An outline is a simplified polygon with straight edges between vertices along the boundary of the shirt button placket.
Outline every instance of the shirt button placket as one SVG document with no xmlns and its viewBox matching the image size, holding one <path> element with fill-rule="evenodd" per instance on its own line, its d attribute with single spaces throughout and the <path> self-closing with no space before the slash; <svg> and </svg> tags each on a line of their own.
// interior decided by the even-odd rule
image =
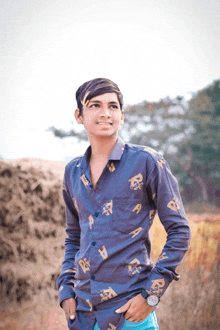
<svg viewBox="0 0 220 330">
<path fill-rule="evenodd" d="M 97 245 L 96 244 L 95 240 L 94 242 L 93 240 L 91 244 L 93 245 L 91 246 L 93 246 Z M 93 274 L 91 277 L 92 280 L 95 280 L 95 276 Z"/>
</svg>

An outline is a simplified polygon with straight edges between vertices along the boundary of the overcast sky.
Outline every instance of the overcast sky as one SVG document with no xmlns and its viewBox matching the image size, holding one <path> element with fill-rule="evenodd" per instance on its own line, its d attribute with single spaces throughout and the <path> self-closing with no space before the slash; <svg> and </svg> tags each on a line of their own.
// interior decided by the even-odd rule
<svg viewBox="0 0 220 330">
<path fill-rule="evenodd" d="M 67 130 L 71 128 L 76 106 L 75 91 L 84 82 L 97 77 L 109 78 L 118 84 L 124 96 L 125 104 L 139 103 L 143 100 L 156 101 L 168 95 L 172 97 L 183 95 L 189 98 L 192 92 L 204 87 L 220 77 L 220 0 L 135 0 L 117 1 L 93 0 L 0 0 L 0 24 L 1 28 L 0 43 L 0 86 L 1 90 L 0 105 L 0 156 L 6 159 L 29 157 L 66 161 L 84 151 L 87 144 L 79 144 L 72 139 L 59 140 L 46 130 L 50 125 Z"/>
</svg>

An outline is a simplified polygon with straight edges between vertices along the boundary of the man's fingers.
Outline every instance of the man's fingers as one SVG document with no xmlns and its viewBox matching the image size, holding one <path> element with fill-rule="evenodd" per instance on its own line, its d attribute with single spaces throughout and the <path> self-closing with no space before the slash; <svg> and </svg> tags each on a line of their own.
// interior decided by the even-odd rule
<svg viewBox="0 0 220 330">
<path fill-rule="evenodd" d="M 62 305 L 63 308 L 66 316 L 67 322 L 69 318 L 72 320 L 74 320 L 76 316 L 76 302 L 74 298 L 70 298 L 65 300 L 64 301 Z"/>
<path fill-rule="evenodd" d="M 131 303 L 129 300 L 127 303 L 115 311 L 117 313 L 123 313 L 128 310 L 129 307 Z"/>
<path fill-rule="evenodd" d="M 71 318 L 69 319 L 74 320 L 75 319 L 75 315 L 72 311 L 72 313 L 65 313 L 67 321 L 68 321 L 68 318 Z"/>
<path fill-rule="evenodd" d="M 65 313 L 67 321 L 68 321 L 68 318 L 71 318 L 69 319 L 74 320 L 76 315 L 75 315 L 74 311 L 70 310 L 72 311 L 65 311 Z"/>
<path fill-rule="evenodd" d="M 75 314 L 73 310 L 70 310 L 69 313 L 68 313 L 71 320 L 75 319 Z"/>
</svg>

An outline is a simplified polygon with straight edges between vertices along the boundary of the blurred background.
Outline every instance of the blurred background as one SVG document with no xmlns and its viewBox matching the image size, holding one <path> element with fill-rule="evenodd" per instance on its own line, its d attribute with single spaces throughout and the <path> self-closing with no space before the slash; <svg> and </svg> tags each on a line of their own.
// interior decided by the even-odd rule
<svg viewBox="0 0 220 330">
<path fill-rule="evenodd" d="M 68 130 L 72 128 L 75 108 L 75 91 L 84 82 L 97 77 L 109 78 L 117 83 L 123 94 L 126 106 L 144 101 L 156 102 L 168 96 L 173 98 L 179 95 L 189 100 L 194 93 L 210 84 L 220 77 L 220 63 L 219 59 L 220 49 L 219 37 L 220 33 L 220 0 L 187 0 L 183 2 L 172 0 L 161 1 L 157 0 L 115 1 L 61 0 L 0 0 L 1 47 L 0 58 L 0 84 L 1 88 L 0 109 L 0 156 L 5 159 L 12 159 L 24 157 L 34 157 L 51 160 L 67 161 L 87 147 L 85 143 L 80 144 L 74 139 L 57 140 L 46 128 L 53 126 Z"/>
<path fill-rule="evenodd" d="M 65 163 L 84 152 L 89 144 L 84 131 L 74 122 L 75 92 L 81 84 L 93 78 L 102 77 L 108 78 L 117 83 L 124 97 L 125 122 L 119 133 L 125 141 L 148 146 L 156 150 L 165 157 L 178 180 L 182 196 L 193 233 L 191 247 L 181 267 L 181 280 L 169 287 L 157 313 L 162 330 L 202 329 L 216 330 L 220 328 L 219 317 L 219 281 L 220 195 L 220 0 L 186 0 L 182 2 L 171 0 L 120 1 L 56 0 L 0 0 L 1 49 L 0 54 L 0 188 L 0 287 L 2 296 L 0 303 L 0 329 L 9 330 L 30 329 L 67 329 L 64 316 L 58 305 L 55 284 L 63 258 L 64 248 L 65 210 L 60 189 Z M 166 236 L 157 216 L 152 229 L 152 259 L 156 262 Z"/>
</svg>

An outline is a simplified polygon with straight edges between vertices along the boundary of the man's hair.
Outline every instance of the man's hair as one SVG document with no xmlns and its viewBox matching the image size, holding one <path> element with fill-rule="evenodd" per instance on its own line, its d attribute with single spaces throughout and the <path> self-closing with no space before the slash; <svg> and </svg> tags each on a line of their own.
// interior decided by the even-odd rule
<svg viewBox="0 0 220 330">
<path fill-rule="evenodd" d="M 84 106 L 88 101 L 94 97 L 107 93 L 116 93 L 120 106 L 120 107 L 122 111 L 123 103 L 123 96 L 121 92 L 116 84 L 110 80 L 105 78 L 96 78 L 86 82 L 80 86 L 76 92 L 76 97 L 77 105 L 79 109 L 81 115 L 82 115 Z"/>
</svg>

